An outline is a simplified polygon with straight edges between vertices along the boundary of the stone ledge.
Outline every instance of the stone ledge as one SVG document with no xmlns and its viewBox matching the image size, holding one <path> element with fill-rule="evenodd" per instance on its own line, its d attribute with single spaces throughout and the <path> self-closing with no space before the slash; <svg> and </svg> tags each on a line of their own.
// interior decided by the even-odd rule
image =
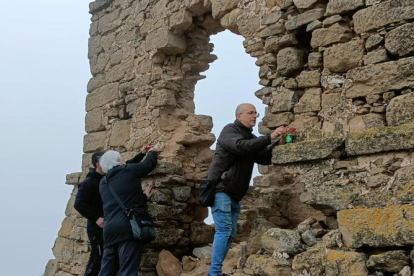
<svg viewBox="0 0 414 276">
<path fill-rule="evenodd" d="M 114 0 L 98 0 L 91 2 L 89 5 L 89 12 L 90 14 L 94 14 L 108 7 L 113 1 Z"/>
<path fill-rule="evenodd" d="M 282 164 L 314 160 L 323 159 L 331 156 L 333 152 L 343 144 L 343 140 L 339 138 L 324 138 L 317 140 L 300 142 L 298 143 L 281 145 L 274 148 L 272 154 L 272 164 Z"/>
<path fill-rule="evenodd" d="M 391 151 L 414 149 L 414 123 L 410 123 L 394 127 L 387 127 L 375 128 L 362 132 L 354 133 L 347 136 L 345 146 L 347 154 L 351 156 L 377 153 Z"/>
<path fill-rule="evenodd" d="M 410 205 L 399 205 L 381 209 L 377 208 L 344 210 L 337 213 L 340 232 L 342 235 L 342 239 L 346 247 L 353 248 L 359 248 L 363 246 L 380 247 L 414 245 L 414 233 L 413 229 L 414 225 L 414 206 Z"/>
<path fill-rule="evenodd" d="M 414 121 L 413 123 L 400 125 L 395 127 L 389 127 L 373 128 L 366 131 L 349 134 L 345 139 L 345 150 L 348 156 L 355 156 L 379 153 L 384 152 L 414 149 Z M 344 141 L 342 138 L 323 138 L 318 140 L 306 141 L 290 144 L 281 145 L 274 148 L 272 154 L 272 163 L 277 165 L 299 162 L 325 159 L 331 157 L 335 150 L 339 150 Z"/>
</svg>

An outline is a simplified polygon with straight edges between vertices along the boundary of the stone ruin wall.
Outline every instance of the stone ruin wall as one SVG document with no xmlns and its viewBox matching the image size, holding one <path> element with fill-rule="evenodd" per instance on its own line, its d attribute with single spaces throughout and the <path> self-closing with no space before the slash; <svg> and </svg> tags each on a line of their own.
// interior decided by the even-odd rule
<svg viewBox="0 0 414 276">
<path fill-rule="evenodd" d="M 273 151 L 273 166 L 259 168 L 260 173 L 243 202 L 237 241 L 248 241 L 237 264 L 225 266 L 225 272 L 232 275 L 392 275 L 403 270 L 401 275 L 410 275 L 413 262 L 411 251 L 414 244 L 414 122 L 414 0 L 152 0 L 97 0 L 90 4 L 91 21 L 88 58 L 93 76 L 87 87 L 84 150 L 82 172 L 69 174 L 66 181 L 74 187 L 53 251 L 56 259 L 48 261 L 45 275 L 69 276 L 82 274 L 89 253 L 84 219 L 72 208 L 78 182 L 85 177 L 92 152 L 100 150 L 116 149 L 126 158 L 133 157 L 144 144 L 156 144 L 163 148 L 163 159 L 152 174 L 143 181 L 143 185 L 155 184 L 155 193 L 149 204 L 150 213 L 157 221 L 157 239 L 149 245 L 142 262 L 142 275 L 157 275 L 155 268 L 160 250 L 167 249 L 179 258 L 212 241 L 214 228 L 203 223 L 208 210 L 197 204 L 198 185 L 205 177 L 214 152 L 208 148 L 214 143 L 212 117 L 194 114 L 194 87 L 216 57 L 208 37 L 226 29 L 243 36 L 246 53 L 257 59 L 261 89 L 255 93 L 267 106 L 265 116 L 259 126 L 259 132 L 264 134 L 281 125 L 295 126 L 300 130 L 296 143 L 277 147 Z M 193 269 L 194 265 L 181 275 L 204 275 L 205 271 Z"/>
</svg>

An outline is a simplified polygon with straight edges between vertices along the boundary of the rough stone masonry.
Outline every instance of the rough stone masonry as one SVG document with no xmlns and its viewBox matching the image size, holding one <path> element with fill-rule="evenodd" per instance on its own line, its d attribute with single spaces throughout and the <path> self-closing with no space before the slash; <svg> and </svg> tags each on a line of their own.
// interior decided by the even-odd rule
<svg viewBox="0 0 414 276">
<path fill-rule="evenodd" d="M 217 57 L 211 53 L 214 46 L 209 41 L 209 36 L 226 29 L 243 37 L 246 54 L 256 58 L 262 89 L 254 93 L 268 107 L 258 130 L 264 134 L 281 125 L 298 127 L 297 143 L 275 147 L 271 167 L 259 167 L 261 175 L 255 179 L 247 197 L 243 200 L 237 242 L 224 266 L 224 272 L 230 275 L 332 276 L 367 275 L 413 275 L 414 239 L 414 0 L 96 0 L 90 4 L 91 21 L 88 55 L 92 77 L 87 86 L 84 150 L 82 172 L 69 174 L 66 183 L 74 186 L 53 251 L 55 258 L 47 264 L 45 276 L 82 275 L 89 252 L 84 219 L 72 208 L 79 181 L 84 178 L 91 154 L 98 150 L 116 149 L 126 158 L 133 156 L 143 145 L 158 143 L 166 157 L 142 185 L 155 184 L 155 194 L 149 203 L 149 209 L 157 224 L 157 239 L 150 244 L 143 258 L 141 275 L 206 275 L 208 267 L 208 245 L 213 240 L 214 228 L 203 223 L 208 211 L 197 203 L 199 182 L 206 177 L 209 164 L 214 153 L 209 147 L 216 140 L 212 132 L 212 117 L 194 114 L 194 88 L 201 75 Z"/>
</svg>

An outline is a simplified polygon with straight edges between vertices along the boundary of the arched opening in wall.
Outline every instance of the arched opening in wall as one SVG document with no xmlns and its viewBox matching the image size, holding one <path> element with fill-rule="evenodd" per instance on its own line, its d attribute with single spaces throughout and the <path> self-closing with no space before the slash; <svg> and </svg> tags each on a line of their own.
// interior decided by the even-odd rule
<svg viewBox="0 0 414 276">
<path fill-rule="evenodd" d="M 250 103 L 254 105 L 259 113 L 263 116 L 265 107 L 260 99 L 258 99 L 253 93 L 262 87 L 258 84 L 259 78 L 259 67 L 255 65 L 256 59 L 246 54 L 243 45 L 243 37 L 232 33 L 227 30 L 210 37 L 210 43 L 214 44 L 214 49 L 212 53 L 219 58 L 211 64 L 208 71 L 204 72 L 206 79 L 198 81 L 195 90 L 195 113 L 198 114 L 210 115 L 213 119 L 213 132 L 217 139 L 221 131 L 225 125 L 235 120 L 235 110 L 238 104 L 243 103 Z M 209 207 L 209 216 L 204 222 L 208 224 L 214 223 L 213 222 Z M 257 168 L 257 164 L 255 166 L 252 179 L 259 174 Z M 253 132 L 258 135 L 258 126 L 256 125 Z M 215 142 L 210 148 L 215 150 Z"/>
</svg>

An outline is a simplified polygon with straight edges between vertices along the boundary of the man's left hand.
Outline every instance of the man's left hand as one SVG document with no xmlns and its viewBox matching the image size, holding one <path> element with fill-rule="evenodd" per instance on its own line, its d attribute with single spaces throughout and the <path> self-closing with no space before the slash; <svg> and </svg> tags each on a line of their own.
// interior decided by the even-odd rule
<svg viewBox="0 0 414 276">
<path fill-rule="evenodd" d="M 152 148 L 155 146 L 149 145 L 145 145 L 147 146 L 143 146 L 141 150 L 142 153 L 145 154 Z"/>
</svg>

